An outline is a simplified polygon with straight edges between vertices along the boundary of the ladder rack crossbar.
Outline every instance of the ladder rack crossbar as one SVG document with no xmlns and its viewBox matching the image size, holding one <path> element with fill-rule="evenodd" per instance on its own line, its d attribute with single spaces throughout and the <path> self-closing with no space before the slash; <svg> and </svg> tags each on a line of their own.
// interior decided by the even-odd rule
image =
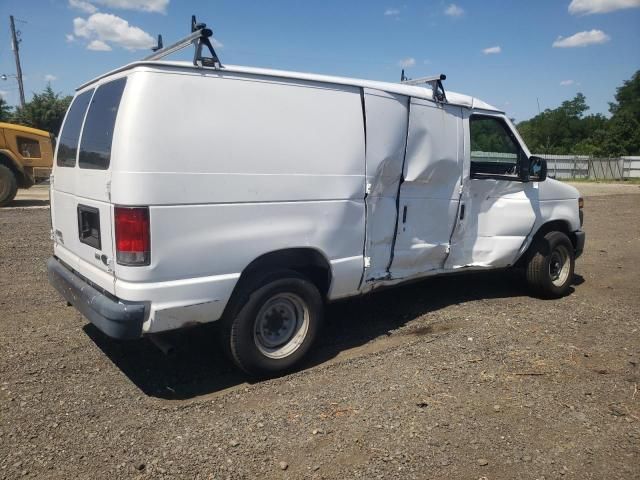
<svg viewBox="0 0 640 480">
<path fill-rule="evenodd" d="M 205 23 L 197 23 L 195 15 L 191 16 L 191 33 L 182 39 L 166 47 L 163 47 L 162 40 L 162 36 L 158 34 L 158 45 L 152 48 L 153 53 L 144 58 L 143 61 L 152 61 L 161 59 L 190 45 L 195 47 L 193 62 L 194 66 L 204 66 L 218 68 L 222 68 L 222 65 L 211 43 L 210 38 L 213 34 L 212 30 L 207 28 Z M 206 47 L 209 52 L 210 56 L 203 56 L 203 47 Z"/>
<path fill-rule="evenodd" d="M 168 46 L 158 50 L 143 59 L 143 61 L 159 60 L 192 44 L 196 40 L 202 37 L 202 30 L 197 30 L 186 37 Z"/>
<path fill-rule="evenodd" d="M 446 93 L 442 81 L 446 80 L 446 75 L 442 74 L 435 76 L 429 76 L 412 79 L 406 77 L 404 69 L 403 68 L 401 75 L 401 84 L 406 85 L 417 86 L 425 84 L 431 86 L 434 101 L 441 103 L 447 103 Z"/>
<path fill-rule="evenodd" d="M 404 80 L 400 83 L 407 85 L 418 85 L 426 83 L 429 84 L 435 83 L 446 79 L 446 75 L 440 75 L 436 76 L 431 76 Z"/>
</svg>

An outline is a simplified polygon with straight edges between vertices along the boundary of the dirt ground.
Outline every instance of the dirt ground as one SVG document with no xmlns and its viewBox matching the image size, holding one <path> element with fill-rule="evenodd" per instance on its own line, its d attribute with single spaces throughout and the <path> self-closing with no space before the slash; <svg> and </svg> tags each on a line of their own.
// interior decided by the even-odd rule
<svg viewBox="0 0 640 480">
<path fill-rule="evenodd" d="M 467 478 L 471 479 L 640 478 L 640 187 L 619 189 L 579 185 L 585 194 L 586 252 L 577 264 L 574 291 L 566 298 L 549 302 L 530 298 L 520 277 L 508 271 L 433 279 L 329 306 L 326 327 L 312 355 L 298 372 L 275 380 L 250 383 L 221 355 L 213 338 L 216 329 L 207 327 L 165 335 L 176 351 L 167 357 L 147 340 L 119 344 L 106 338 L 63 302 L 46 281 L 45 262 L 51 251 L 47 208 L 12 208 L 0 210 L 0 478 L 367 478 Z"/>
</svg>

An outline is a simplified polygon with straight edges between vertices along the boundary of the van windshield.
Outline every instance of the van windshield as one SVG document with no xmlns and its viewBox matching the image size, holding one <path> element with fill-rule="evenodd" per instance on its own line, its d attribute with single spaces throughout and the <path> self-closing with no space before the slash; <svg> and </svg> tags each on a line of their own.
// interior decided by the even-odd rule
<svg viewBox="0 0 640 480">
<path fill-rule="evenodd" d="M 109 168 L 113 135 L 119 105 L 127 78 L 121 78 L 98 87 L 91 101 L 85 122 L 80 146 L 79 163 L 79 168 L 105 170 Z"/>
<path fill-rule="evenodd" d="M 80 132 L 85 113 L 93 92 L 93 88 L 77 96 L 72 103 L 67 114 L 65 122 L 59 138 L 59 146 L 57 154 L 57 166 L 64 167 L 74 167 L 76 162 L 76 157 Z"/>
</svg>

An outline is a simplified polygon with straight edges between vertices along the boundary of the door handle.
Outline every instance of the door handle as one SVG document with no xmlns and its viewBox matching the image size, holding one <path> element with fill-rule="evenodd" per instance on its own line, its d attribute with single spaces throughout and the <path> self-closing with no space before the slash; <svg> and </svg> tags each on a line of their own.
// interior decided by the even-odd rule
<svg viewBox="0 0 640 480">
<path fill-rule="evenodd" d="M 407 208 L 406 204 L 403 208 L 403 213 L 402 220 L 403 224 L 406 223 L 407 212 Z"/>
<path fill-rule="evenodd" d="M 459 215 L 460 220 L 463 220 L 465 215 L 465 204 L 461 204 L 460 213 L 460 217 Z"/>
</svg>

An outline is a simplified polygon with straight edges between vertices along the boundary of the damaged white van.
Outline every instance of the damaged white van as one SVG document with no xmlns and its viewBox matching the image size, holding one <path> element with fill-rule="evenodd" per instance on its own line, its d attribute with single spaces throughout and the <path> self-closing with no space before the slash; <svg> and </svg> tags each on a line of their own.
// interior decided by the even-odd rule
<svg viewBox="0 0 640 480">
<path fill-rule="evenodd" d="M 443 91 L 441 78 L 427 79 L 425 86 L 388 83 L 252 68 L 151 60 L 132 63 L 79 87 L 60 132 L 51 184 L 53 257 L 47 262 L 50 283 L 97 327 L 112 338 L 126 339 L 218 320 L 225 348 L 239 367 L 252 374 L 274 374 L 290 368 L 309 350 L 323 320 L 323 304 L 418 278 L 464 271 L 522 267 L 534 293 L 545 298 L 566 295 L 572 280 L 575 260 L 583 251 L 582 202 L 577 189 L 546 177 L 545 160 L 533 157 L 504 112 L 469 96 Z"/>
</svg>

